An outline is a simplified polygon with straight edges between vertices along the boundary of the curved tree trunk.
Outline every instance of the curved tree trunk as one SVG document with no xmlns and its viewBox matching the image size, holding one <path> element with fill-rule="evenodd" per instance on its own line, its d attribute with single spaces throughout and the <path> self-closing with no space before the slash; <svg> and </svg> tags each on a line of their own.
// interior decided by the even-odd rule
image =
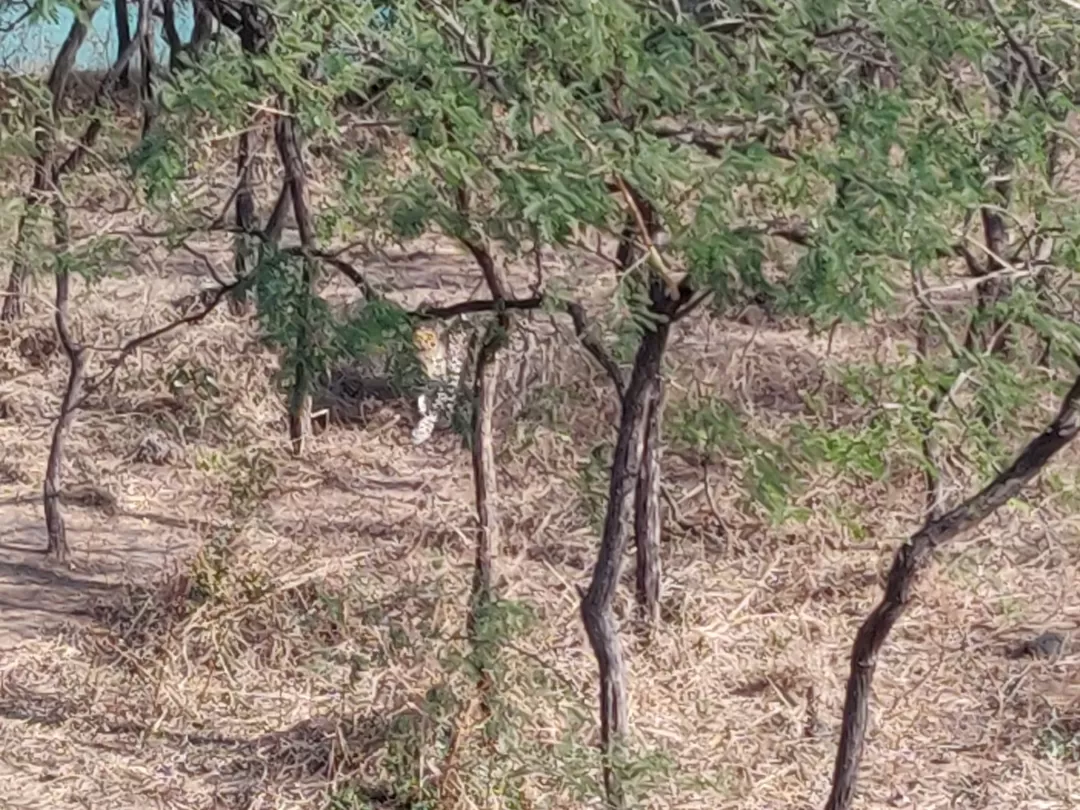
<svg viewBox="0 0 1080 810">
<path fill-rule="evenodd" d="M 56 331 L 69 365 L 67 383 L 52 438 L 43 487 L 43 506 L 47 532 L 47 552 L 56 559 L 65 560 L 69 557 L 65 523 L 61 509 L 62 472 L 66 434 L 82 396 L 87 350 L 74 339 L 69 324 L 70 268 L 67 255 L 70 244 L 69 214 L 62 192 L 62 178 L 78 166 L 93 145 L 101 128 L 100 117 L 94 116 L 74 148 L 63 161 L 54 163 L 55 124 L 75 55 L 85 35 L 90 16 L 99 4 L 94 4 L 84 22 L 76 22 L 58 57 L 49 80 L 53 103 L 53 116 L 48 120 L 44 138 L 49 147 L 38 156 L 38 167 L 50 194 L 56 263 L 56 286 L 54 316 Z M 109 94 L 133 55 L 138 42 L 129 42 L 114 64 L 102 79 L 92 105 L 97 108 Z M 140 41 L 146 37 L 150 27 L 150 0 L 140 0 L 138 34 Z"/>
<path fill-rule="evenodd" d="M 884 596 L 860 627 L 853 644 L 843 715 L 842 733 L 835 763 L 831 794 L 825 806 L 826 810 L 848 810 L 854 794 L 856 779 L 865 744 L 870 693 L 878 655 L 893 627 L 907 609 L 917 577 L 929 560 L 933 552 L 953 538 L 973 528 L 1019 493 L 1025 485 L 1043 469 L 1053 456 L 1074 439 L 1080 428 L 1080 376 L 1078 376 L 1061 404 L 1058 415 L 1045 431 L 1029 443 L 1011 465 L 975 496 L 941 516 L 930 519 L 897 550 L 889 573 Z"/>
<path fill-rule="evenodd" d="M 68 212 L 61 198 L 57 196 L 54 203 L 54 229 L 58 261 L 56 284 L 54 321 L 58 337 L 69 364 L 68 378 L 57 421 L 54 427 L 43 487 L 43 503 L 47 534 L 47 553 L 58 560 L 66 561 L 70 554 L 60 500 L 62 488 L 62 470 L 66 433 L 73 420 L 75 405 L 81 395 L 86 359 L 85 349 L 72 338 L 69 321 L 70 271 L 63 261 L 69 242 Z"/>
<path fill-rule="evenodd" d="M 667 299 L 663 283 L 656 279 L 650 286 L 654 312 L 665 317 L 643 336 L 635 357 L 633 369 L 623 397 L 618 434 L 611 466 L 607 507 L 598 556 L 588 590 L 581 595 L 581 615 L 599 669 L 601 738 L 605 792 L 610 807 L 623 807 L 624 797 L 614 760 L 629 729 L 627 672 L 613 607 L 622 561 L 626 548 L 632 487 L 637 488 L 650 412 L 658 406 L 662 361 L 670 329 L 670 318 L 678 304 Z"/>
</svg>

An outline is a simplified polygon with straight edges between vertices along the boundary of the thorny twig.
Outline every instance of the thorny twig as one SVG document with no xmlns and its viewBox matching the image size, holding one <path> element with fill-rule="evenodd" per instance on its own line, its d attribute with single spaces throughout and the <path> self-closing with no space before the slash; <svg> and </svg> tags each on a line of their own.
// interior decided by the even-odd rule
<svg viewBox="0 0 1080 810">
<path fill-rule="evenodd" d="M 102 388 L 118 372 L 122 365 L 138 348 L 183 326 L 196 324 L 208 317 L 233 289 L 240 285 L 244 278 L 218 287 L 213 295 L 200 311 L 190 314 L 131 339 L 121 346 L 116 357 L 111 359 L 111 367 L 100 379 L 87 383 L 79 400 L 72 404 L 71 410 L 75 410 L 84 405 L 91 395 Z"/>
<path fill-rule="evenodd" d="M 565 307 L 573 322 L 576 334 L 583 346 L 597 361 L 605 371 L 615 387 L 621 401 L 625 391 L 626 382 L 622 371 L 611 355 L 595 337 L 591 335 L 588 322 L 583 307 L 575 302 L 568 302 Z"/>
</svg>

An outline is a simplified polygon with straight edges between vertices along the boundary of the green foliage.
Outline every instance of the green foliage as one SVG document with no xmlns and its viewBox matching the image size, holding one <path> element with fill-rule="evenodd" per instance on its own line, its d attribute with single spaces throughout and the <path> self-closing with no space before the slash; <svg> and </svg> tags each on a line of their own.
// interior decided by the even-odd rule
<svg viewBox="0 0 1080 810">
<path fill-rule="evenodd" d="M 719 399 L 699 397 L 681 401 L 671 409 L 664 428 L 677 450 L 692 453 L 703 464 L 722 462 L 737 464 L 742 483 L 752 503 L 764 509 L 774 522 L 805 518 L 805 511 L 791 504 L 800 487 L 796 459 L 782 444 L 755 433 L 732 407 Z"/>
<path fill-rule="evenodd" d="M 319 241 L 355 234 L 370 251 L 439 232 L 476 254 L 521 260 L 542 249 L 593 250 L 597 237 L 619 238 L 631 212 L 613 180 L 623 180 L 643 198 L 669 236 L 664 257 L 720 315 L 749 301 L 815 322 L 864 324 L 907 307 L 914 274 L 932 288 L 952 276 L 964 250 L 990 270 L 979 214 L 1001 211 L 1011 234 L 1002 296 L 928 328 L 937 342 L 925 353 L 842 367 L 839 413 L 808 408 L 799 422 L 759 435 L 731 405 L 705 396 L 675 403 L 664 428 L 676 448 L 704 464 L 729 465 L 754 504 L 775 520 L 798 518 L 801 484 L 812 465 L 827 465 L 855 481 L 880 480 L 927 464 L 921 444 L 928 434 L 987 475 L 1001 462 L 1080 350 L 1074 268 L 1080 265 L 1080 213 L 1054 180 L 1057 148 L 1074 140 L 1064 124 L 1075 111 L 1079 65 L 1074 13 L 1059 5 L 798 0 L 782 3 L 656 3 L 639 0 L 522 2 L 397 0 L 388 15 L 372 3 L 347 0 L 267 0 L 264 16 L 275 32 L 265 51 L 245 54 L 233 36 L 221 36 L 194 67 L 170 78 L 161 95 L 161 117 L 123 163 L 172 233 L 186 236 L 208 220 L 199 179 L 209 169 L 205 146 L 253 127 L 269 109 L 291 114 L 332 191 L 314 203 Z M 437 799 L 419 763 L 444 756 L 480 669 L 493 674 L 492 715 L 484 731 L 499 755 L 468 762 L 469 790 L 524 807 L 523 772 L 537 773 L 582 800 L 598 792 L 595 753 L 581 748 L 585 717 L 571 718 L 566 739 L 546 747 L 530 746 L 523 703 L 550 699 L 559 689 L 542 670 L 507 666 L 511 640 L 528 630 L 529 610 L 496 600 L 480 618 L 475 648 L 446 658 L 446 670 L 416 712 L 393 718 L 386 755 L 397 793 L 422 806 Z M 419 382 L 406 311 L 380 297 L 337 313 L 317 294 L 318 269 L 312 258 L 262 245 L 254 279 L 260 333 L 281 355 L 285 376 L 316 381 L 338 362 L 378 359 L 404 388 Z M 627 362 L 657 318 L 650 310 L 646 263 L 621 273 L 611 299 L 617 360 Z M 598 530 L 605 511 L 610 446 L 599 443 L 582 465 L 578 482 L 587 517 Z M 249 519 L 274 473 L 257 459 L 246 459 L 228 489 L 236 520 Z M 66 268 L 96 279 L 115 258 L 115 245 L 91 239 L 58 258 Z M 197 590 L 208 600 L 221 591 L 229 544 L 224 536 L 207 547 Z M 212 375 L 190 367 L 169 376 L 169 385 L 193 402 L 219 402 Z M 631 785 L 669 777 L 664 758 L 638 752 L 617 765 Z M 29 154 L 32 127 L 23 108 L 13 115 L 4 154 Z M 1007 351 L 996 352 L 963 338 L 970 319 L 974 335 L 1012 323 Z M 357 116 L 392 132 L 382 140 L 356 137 Z M 68 137 L 86 117 L 61 111 L 58 132 Z M 1034 52 L 1035 70 L 1002 32 L 1003 25 Z M 408 629 L 395 623 L 389 633 L 395 651 L 408 645 Z M 933 288 L 926 297 L 942 310 L 955 301 Z M 344 808 L 366 801 L 356 792 L 333 799 Z M 40 1 L 34 13 L 54 16 L 57 3 Z M 337 602 L 323 600 L 323 609 L 337 621 Z M 1045 256 L 1038 247 L 1049 233 L 1055 237 Z M 1049 370 L 1036 367 L 1045 347 Z"/>
<path fill-rule="evenodd" d="M 1065 719 L 1056 719 L 1040 732 L 1037 742 L 1037 747 L 1041 755 L 1046 758 L 1072 763 L 1080 762 L 1080 729 L 1075 728 L 1075 722 L 1070 722 Z"/>
<path fill-rule="evenodd" d="M 176 207 L 181 201 L 177 198 L 188 169 L 181 144 L 175 136 L 156 129 L 146 135 L 137 145 L 129 157 L 130 164 L 141 184 L 147 204 L 153 209 L 161 211 Z"/>
</svg>

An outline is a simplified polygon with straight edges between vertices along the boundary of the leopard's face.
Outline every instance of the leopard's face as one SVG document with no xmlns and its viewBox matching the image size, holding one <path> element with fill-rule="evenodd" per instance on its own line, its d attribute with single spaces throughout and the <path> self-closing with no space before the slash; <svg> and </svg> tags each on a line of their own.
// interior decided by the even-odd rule
<svg viewBox="0 0 1080 810">
<path fill-rule="evenodd" d="M 413 345 L 418 357 L 427 373 L 431 374 L 433 367 L 438 365 L 442 348 L 438 333 L 433 327 L 418 327 L 413 334 Z"/>
<path fill-rule="evenodd" d="M 439 342 L 438 337 L 434 329 L 430 327 L 420 327 L 415 330 L 413 334 L 413 341 L 414 347 L 418 353 L 423 354 L 434 352 L 438 347 Z"/>
</svg>

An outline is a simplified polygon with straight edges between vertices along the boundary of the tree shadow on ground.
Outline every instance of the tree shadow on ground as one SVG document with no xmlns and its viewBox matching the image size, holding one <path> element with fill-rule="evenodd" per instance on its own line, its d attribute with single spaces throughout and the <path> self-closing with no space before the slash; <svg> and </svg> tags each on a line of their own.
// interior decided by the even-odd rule
<svg viewBox="0 0 1080 810">
<path fill-rule="evenodd" d="M 92 603 L 98 598 L 106 597 L 120 588 L 119 584 L 104 582 L 94 577 L 67 570 L 50 562 L 42 552 L 31 549 L 21 542 L 0 543 L 0 552 L 7 558 L 0 561 L 0 613 L 4 617 L 0 629 L 0 647 L 18 643 L 24 640 L 42 636 L 42 628 L 52 625 L 61 625 L 71 620 L 84 619 L 90 615 Z"/>
<path fill-rule="evenodd" d="M 248 737 L 199 730 L 179 731 L 160 725 L 123 720 L 98 709 L 87 710 L 84 701 L 43 692 L 6 686 L 0 693 L 0 719 L 57 729 L 67 727 L 66 745 L 89 757 L 106 755 L 112 758 L 159 761 L 154 772 L 164 780 L 179 774 L 202 783 L 202 787 L 213 792 L 216 808 L 248 808 L 265 796 L 284 796 L 309 803 L 304 806 L 322 806 L 331 791 L 347 788 L 369 808 L 409 808 L 410 799 L 370 772 L 368 765 L 388 746 L 395 725 L 385 712 L 346 716 L 332 714 L 309 718 L 282 729 Z M 155 746 L 157 756 L 146 757 L 147 746 Z"/>
</svg>

